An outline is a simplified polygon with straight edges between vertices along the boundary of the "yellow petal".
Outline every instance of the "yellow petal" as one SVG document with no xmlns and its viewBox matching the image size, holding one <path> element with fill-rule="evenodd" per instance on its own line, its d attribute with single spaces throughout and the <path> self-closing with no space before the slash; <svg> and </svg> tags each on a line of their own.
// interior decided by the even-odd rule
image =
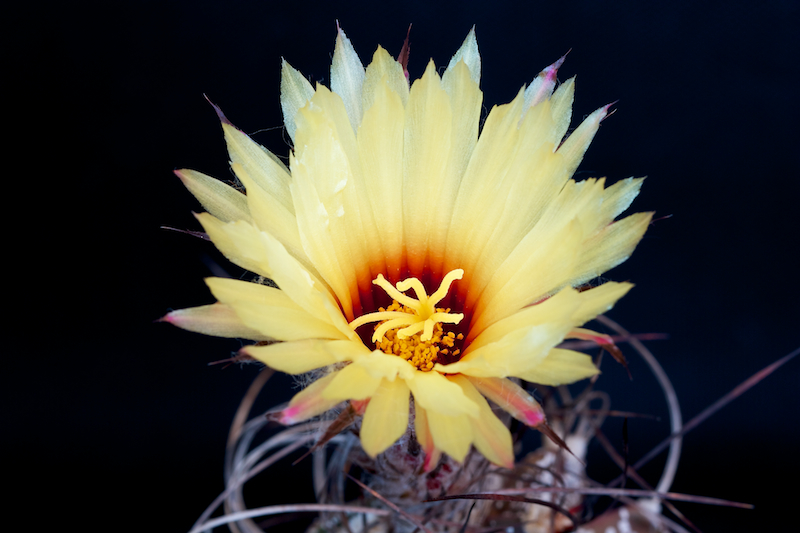
<svg viewBox="0 0 800 533">
<path fill-rule="evenodd" d="M 407 102 L 409 90 L 408 82 L 405 77 L 402 66 L 393 58 L 389 54 L 386 50 L 379 46 L 373 56 L 371 63 L 367 66 L 362 91 L 362 108 L 365 114 L 374 103 L 376 96 L 376 91 L 380 86 L 385 86 L 399 97 L 403 105 Z"/>
<path fill-rule="evenodd" d="M 563 322 L 567 325 L 572 326 L 576 325 L 571 318 L 581 304 L 580 293 L 570 287 L 565 287 L 555 295 L 542 302 L 524 308 L 516 313 L 489 326 L 472 341 L 464 352 L 465 355 L 487 344 L 498 341 L 513 331 L 552 322 Z"/>
<path fill-rule="evenodd" d="M 281 90 L 281 106 L 283 114 L 285 127 L 291 139 L 294 140 L 296 129 L 295 117 L 299 109 L 306 105 L 315 92 L 312 86 L 300 72 L 295 69 L 286 61 L 282 60 L 280 92 Z"/>
<path fill-rule="evenodd" d="M 401 97 L 392 91 L 386 82 L 372 88 L 373 103 L 365 112 L 357 135 L 358 149 L 360 155 L 365 194 L 374 217 L 374 224 L 380 237 L 369 248 L 384 257 L 369 260 L 379 265 L 385 260 L 388 279 L 399 279 L 402 267 L 403 235 L 403 142 L 405 114 Z"/>
<path fill-rule="evenodd" d="M 164 316 L 160 321 L 168 322 L 176 326 L 189 331 L 215 336 L 233 338 L 240 338 L 260 341 L 269 339 L 269 337 L 254 329 L 247 327 L 237 315 L 233 308 L 225 304 L 217 303 L 216 304 L 184 309 L 173 311 Z"/>
<path fill-rule="evenodd" d="M 567 167 L 568 174 L 572 175 L 577 168 L 596 133 L 600 123 L 607 115 L 608 106 L 604 106 L 589 115 L 563 143 L 558 149 L 559 154 L 565 157 L 568 162 Z"/>
<path fill-rule="evenodd" d="M 362 355 L 366 348 L 350 341 L 303 340 L 301 341 L 276 343 L 264 346 L 246 346 L 240 351 L 279 371 L 291 374 L 301 374 L 319 368 L 340 362 L 352 360 Z"/>
<path fill-rule="evenodd" d="M 390 355 L 378 350 L 370 351 L 364 347 L 365 352 L 363 356 L 358 359 L 357 364 L 364 369 L 374 378 L 379 378 L 393 381 L 398 375 L 403 380 L 409 380 L 413 379 L 417 372 L 416 368 L 401 358 L 394 355 Z"/>
<path fill-rule="evenodd" d="M 491 408 L 479 391 L 464 376 L 453 376 L 449 379 L 459 385 L 467 396 L 479 406 L 480 412 L 478 418 L 470 420 L 472 427 L 472 438 L 474 446 L 482 455 L 495 464 L 508 468 L 513 468 L 514 458 L 512 438 L 506 425 L 493 413 Z"/>
<path fill-rule="evenodd" d="M 252 221 L 260 230 L 268 232 L 281 242 L 291 254 L 309 268 L 313 268 L 302 247 L 294 213 L 286 209 L 271 193 L 264 189 L 251 177 L 249 172 L 240 163 L 232 163 L 232 169 L 247 190 L 246 200 L 249 212 L 252 216 Z"/>
<path fill-rule="evenodd" d="M 300 262 L 290 255 L 282 244 L 266 232 L 260 232 L 259 236 L 261 245 L 269 258 L 270 278 L 299 306 L 315 318 L 331 324 L 338 329 L 341 334 L 356 341 L 358 337 L 349 326 L 328 288 L 314 273 L 307 270 Z"/>
<path fill-rule="evenodd" d="M 214 295 L 219 301 L 232 307 L 243 324 L 273 339 L 288 341 L 306 339 L 345 339 L 345 335 L 332 325 L 313 316 L 299 306 L 282 290 L 264 285 L 227 278 L 209 278 L 205 280 Z"/>
<path fill-rule="evenodd" d="M 607 282 L 602 285 L 580 292 L 579 295 L 580 305 L 573 315 L 572 320 L 575 326 L 581 325 L 593 319 L 598 315 L 604 313 L 612 308 L 616 301 L 623 297 L 634 285 L 626 282 L 621 283 L 613 282 Z"/>
<path fill-rule="evenodd" d="M 196 217 L 213 243 L 223 254 L 228 260 L 249 271 L 270 278 L 271 274 L 267 257 L 259 235 L 260 231 L 248 222 L 239 220 L 226 223 L 208 213 L 199 213 Z"/>
<path fill-rule="evenodd" d="M 447 454 L 458 462 L 462 462 L 469 450 L 472 442 L 472 418 L 466 415 L 448 416 L 435 411 L 426 409 L 429 427 L 436 448 Z"/>
<path fill-rule="evenodd" d="M 538 367 L 546 357 L 549 350 L 561 342 L 571 328 L 570 322 L 550 323 L 517 329 L 506 335 L 498 341 L 485 345 L 467 354 L 459 361 L 450 365 L 435 365 L 434 369 L 441 372 L 453 373 L 457 372 L 476 377 L 496 377 L 519 376 Z"/>
<path fill-rule="evenodd" d="M 174 171 L 187 188 L 197 199 L 206 211 L 224 221 L 242 220 L 249 221 L 250 215 L 245 196 L 240 192 L 219 180 L 193 170 L 185 169 Z"/>
<path fill-rule="evenodd" d="M 461 388 L 447 379 L 436 371 L 426 372 L 416 371 L 413 378 L 406 381 L 413 394 L 416 402 L 427 411 L 429 415 L 434 412 L 449 416 L 465 414 L 472 417 L 478 416 L 478 407 L 473 401 L 466 397 Z"/>
<path fill-rule="evenodd" d="M 516 312 L 523 307 L 539 300 L 558 290 L 571 280 L 583 237 L 582 226 L 576 218 L 561 227 L 554 227 L 552 232 L 532 231 L 495 274 L 484 291 L 486 301 L 481 301 L 470 331 L 470 336 L 478 334 L 489 325 Z M 535 233 L 541 237 L 538 241 L 538 246 L 533 246 L 535 239 L 527 239 Z"/>
<path fill-rule="evenodd" d="M 608 226 L 582 244 L 582 253 L 573 273 L 572 285 L 578 285 L 592 279 L 618 265 L 628 259 L 646 231 L 652 219 L 653 212 L 644 212 L 631 215 Z"/>
<path fill-rule="evenodd" d="M 384 379 L 374 393 L 366 409 L 363 419 L 360 435 L 362 446 L 365 452 L 372 457 L 384 451 L 402 436 L 408 428 L 409 404 L 409 390 L 404 381 L 400 380 L 391 381 Z"/>
<path fill-rule="evenodd" d="M 530 382 L 553 386 L 570 383 L 593 376 L 599 373 L 592 360 L 588 355 L 570 350 L 553 348 L 545 359 L 534 368 L 517 376 Z"/>
<path fill-rule="evenodd" d="M 422 273 L 428 250 L 443 246 L 444 243 L 434 243 L 430 241 L 432 234 L 438 234 L 434 226 L 438 210 L 449 210 L 455 194 L 454 182 L 457 178 L 452 163 L 452 112 L 449 98 L 443 87 L 435 66 L 431 60 L 422 78 L 412 84 L 407 105 L 404 139 L 404 170 L 403 187 L 404 231 L 410 269 L 413 274 L 418 275 Z"/>
<path fill-rule="evenodd" d="M 374 378 L 362 367 L 356 364 L 351 364 L 338 371 L 335 378 L 326 388 L 323 393 L 323 397 L 331 400 L 336 399 L 340 400 L 353 399 L 361 400 L 372 396 L 382 380 L 381 378 Z"/>
<path fill-rule="evenodd" d="M 235 127 L 222 116 L 222 125 L 231 163 L 239 164 L 246 170 L 251 178 L 263 189 L 267 191 L 287 210 L 291 213 L 293 208 L 289 188 L 291 178 L 284 164 L 274 155 Z"/>
</svg>

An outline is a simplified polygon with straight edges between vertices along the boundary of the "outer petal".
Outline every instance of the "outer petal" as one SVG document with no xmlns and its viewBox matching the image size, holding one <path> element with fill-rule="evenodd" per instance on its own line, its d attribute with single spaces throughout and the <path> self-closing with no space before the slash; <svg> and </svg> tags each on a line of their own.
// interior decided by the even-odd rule
<svg viewBox="0 0 800 533">
<path fill-rule="evenodd" d="M 339 27 L 331 68 L 331 89 L 342 97 L 354 132 L 358 128 L 362 115 L 362 88 L 365 76 L 365 70 L 350 41 Z"/>
<path fill-rule="evenodd" d="M 246 326 L 237 315 L 233 308 L 225 304 L 217 303 L 216 304 L 172 311 L 159 320 L 168 322 L 176 326 L 189 331 L 215 336 L 233 338 L 240 338 L 260 341 L 270 339 L 260 332 Z"/>
<path fill-rule="evenodd" d="M 301 261 L 307 269 L 314 270 L 302 247 L 294 213 L 290 211 L 267 190 L 262 188 L 251 176 L 244 166 L 238 163 L 233 163 L 231 168 L 244 185 L 247 191 L 246 202 L 254 223 L 260 230 L 265 231 L 276 237 L 294 257 Z"/>
<path fill-rule="evenodd" d="M 421 277 L 428 251 L 445 244 L 431 242 L 432 235 L 439 234 L 440 227 L 435 224 L 440 209 L 449 210 L 453 200 L 455 180 L 458 175 L 452 161 L 453 133 L 453 114 L 449 97 L 443 88 L 435 66 L 431 60 L 422 78 L 414 82 L 411 88 L 407 105 L 404 138 L 404 166 L 403 191 L 404 229 L 409 267 L 412 274 Z"/>
<path fill-rule="evenodd" d="M 205 281 L 218 301 L 231 306 L 244 324 L 273 339 L 288 341 L 307 339 L 346 339 L 345 335 L 328 322 L 316 318 L 297 305 L 284 291 L 264 285 L 227 278 L 209 278 Z"/>
<path fill-rule="evenodd" d="M 461 387 L 465 394 L 479 406 L 480 412 L 479 416 L 471 421 L 472 425 L 473 443 L 478 451 L 493 463 L 509 468 L 513 468 L 514 460 L 513 445 L 510 433 L 506 425 L 495 416 L 490 406 L 474 386 L 464 376 L 454 376 L 449 379 Z"/>
<path fill-rule="evenodd" d="M 362 345 L 349 341 L 304 340 L 302 341 L 277 343 L 264 346 L 246 346 L 240 351 L 259 360 L 268 366 L 282 372 L 293 374 L 299 374 L 336 363 L 355 359 L 368 350 Z"/>
<path fill-rule="evenodd" d="M 315 92 L 312 86 L 299 71 L 295 69 L 286 61 L 282 59 L 281 78 L 281 106 L 284 118 L 284 122 L 287 132 L 292 140 L 294 140 L 296 129 L 295 117 L 299 109 L 306 105 Z"/>
<path fill-rule="evenodd" d="M 540 364 L 528 371 L 517 376 L 530 382 L 554 386 L 570 383 L 593 376 L 599 373 L 592 360 L 588 355 L 570 350 L 554 348 Z"/>
<path fill-rule="evenodd" d="M 573 285 L 577 285 L 594 278 L 628 259 L 646 231 L 652 219 L 653 212 L 643 212 L 631 215 L 608 226 L 602 231 L 584 242 L 582 246 L 583 252 L 578 263 L 575 267 Z"/>
<path fill-rule="evenodd" d="M 340 400 L 351 399 L 362 400 L 372 396 L 380 384 L 383 379 L 373 377 L 362 367 L 356 364 L 351 364 L 338 371 L 335 378 L 328 386 L 323 393 L 323 398 Z"/>
<path fill-rule="evenodd" d="M 385 450 L 404 434 L 408 427 L 409 405 L 409 389 L 403 380 L 390 381 L 383 379 L 373 395 L 364 415 L 360 433 L 360 437 L 363 448 L 372 458 Z"/>
<path fill-rule="evenodd" d="M 293 214 L 289 185 L 291 178 L 285 165 L 273 154 L 264 148 L 234 126 L 219 112 L 231 163 L 241 165 L 258 185 L 272 196 L 289 212 Z"/>
<path fill-rule="evenodd" d="M 467 377 L 472 384 L 485 396 L 518 420 L 530 426 L 536 426 L 545 420 L 545 414 L 539 403 L 522 388 L 511 380 L 498 378 L 479 378 Z"/>
<path fill-rule="evenodd" d="M 526 307 L 514 314 L 493 324 L 487 328 L 474 339 L 465 350 L 465 355 L 487 344 L 498 341 L 515 330 L 549 323 L 560 322 L 574 326 L 573 320 L 570 319 L 578 309 L 581 303 L 580 293 L 570 287 L 565 287 L 555 295 L 539 303 Z"/>
<path fill-rule="evenodd" d="M 625 282 L 620 283 L 616 282 L 607 282 L 602 285 L 583 291 L 579 293 L 580 306 L 575 312 L 572 318 L 573 324 L 577 326 L 581 325 L 593 319 L 598 315 L 610 310 L 616 302 L 626 294 L 633 286 L 633 284 Z"/>
<path fill-rule="evenodd" d="M 436 448 L 446 453 L 458 462 L 462 462 L 468 452 L 473 439 L 472 432 L 472 424 L 473 419 L 466 415 L 449 416 L 441 414 L 432 410 L 426 409 L 429 426 Z"/>
<path fill-rule="evenodd" d="M 323 398 L 322 392 L 331 382 L 336 377 L 337 373 L 332 373 L 314 382 L 292 398 L 287 408 L 283 410 L 280 414 L 279 422 L 285 425 L 295 424 L 309 419 L 322 413 L 336 406 L 341 400 Z"/>
<path fill-rule="evenodd" d="M 185 169 L 174 171 L 187 188 L 197 199 L 206 210 L 216 217 L 224 221 L 242 220 L 249 221 L 250 215 L 246 197 L 240 192 L 219 180 L 193 170 Z"/>
<path fill-rule="evenodd" d="M 472 80 L 478 85 L 480 81 L 481 69 L 481 61 L 474 29 L 473 27 L 468 34 L 461 46 L 451 59 L 448 65 L 447 70 L 454 68 L 462 60 L 469 69 Z"/>
<path fill-rule="evenodd" d="M 384 84 L 393 92 L 399 96 L 404 106 L 407 101 L 409 90 L 408 82 L 405 77 L 402 66 L 393 58 L 389 54 L 386 50 L 379 46 L 373 56 L 372 62 L 366 69 L 365 77 L 362 90 L 362 106 L 364 113 L 372 106 L 375 100 L 375 92 L 376 88 Z"/>
<path fill-rule="evenodd" d="M 414 423 L 416 436 L 426 455 L 423 467 L 424 472 L 430 472 L 438 463 L 442 452 L 436 448 L 430 428 L 426 410 L 420 406 L 418 402 L 415 402 L 415 418 Z"/>
<path fill-rule="evenodd" d="M 477 417 L 479 413 L 478 406 L 464 394 L 463 390 L 436 371 L 422 372 L 416 371 L 413 378 L 406 381 L 412 392 L 417 403 L 426 410 L 428 414 L 437 413 L 448 416 L 453 416 L 465 414 L 471 417 Z"/>
<path fill-rule="evenodd" d="M 267 256 L 260 239 L 259 230 L 249 222 L 239 220 L 226 223 L 208 213 L 200 213 L 195 216 L 201 224 L 211 240 L 227 259 L 239 266 L 249 271 L 271 279 L 271 273 Z"/>
<path fill-rule="evenodd" d="M 481 377 L 496 377 L 519 376 L 536 367 L 544 360 L 549 350 L 562 341 L 571 328 L 570 323 L 547 323 L 541 325 L 522 328 L 513 331 L 498 341 L 488 344 L 473 351 L 466 355 L 459 361 L 450 365 L 435 365 L 434 370 L 450 373 L 461 373 L 472 376 Z"/>
</svg>

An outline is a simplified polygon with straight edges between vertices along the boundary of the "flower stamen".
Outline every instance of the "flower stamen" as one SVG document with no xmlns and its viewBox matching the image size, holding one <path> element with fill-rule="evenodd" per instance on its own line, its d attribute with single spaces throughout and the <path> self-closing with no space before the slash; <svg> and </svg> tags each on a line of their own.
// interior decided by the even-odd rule
<svg viewBox="0 0 800 533">
<path fill-rule="evenodd" d="M 450 313 L 450 309 L 436 308 L 436 304 L 446 296 L 453 281 L 463 278 L 463 269 L 457 269 L 446 274 L 437 290 L 429 297 L 421 281 L 415 277 L 398 282 L 394 287 L 380 273 L 372 283 L 383 288 L 394 301 L 387 309 L 381 308 L 376 312 L 363 315 L 350 322 L 349 326 L 354 329 L 371 322 L 381 322 L 375 328 L 372 340 L 378 348 L 387 353 L 397 355 L 405 359 L 422 371 L 428 371 L 432 369 L 440 349 L 444 355 L 453 347 L 454 333 L 444 333 L 442 324 L 458 324 L 465 316 L 461 313 Z M 416 293 L 417 300 L 403 293 L 411 289 Z"/>
</svg>

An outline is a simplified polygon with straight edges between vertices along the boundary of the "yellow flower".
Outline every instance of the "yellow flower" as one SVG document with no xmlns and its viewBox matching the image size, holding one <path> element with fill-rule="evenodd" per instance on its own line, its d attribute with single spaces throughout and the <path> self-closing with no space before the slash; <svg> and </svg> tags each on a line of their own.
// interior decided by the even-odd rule
<svg viewBox="0 0 800 533">
<path fill-rule="evenodd" d="M 281 101 L 286 128 L 294 143 L 288 167 L 220 115 L 233 169 L 246 194 L 193 170 L 176 172 L 208 212 L 196 216 L 212 241 L 233 263 L 274 281 L 277 287 L 231 279 L 213 278 L 206 280 L 218 304 L 172 312 L 164 319 L 183 328 L 208 334 L 272 342 L 246 346 L 243 352 L 282 372 L 300 374 L 324 367 L 333 369 L 295 396 L 281 415 L 286 424 L 308 419 L 349 400 L 363 416 L 360 438 L 365 451 L 374 457 L 395 442 L 408 428 L 410 395 L 414 400 L 414 430 L 432 468 L 442 451 L 461 462 L 472 444 L 494 464 L 513 465 L 510 431 L 493 413 L 486 397 L 531 427 L 545 420 L 539 405 L 508 377 L 549 385 L 570 383 L 598 373 L 589 355 L 555 347 L 566 338 L 594 338 L 603 344 L 608 338 L 577 327 L 610 308 L 632 285 L 609 282 L 582 292 L 574 289 L 626 260 L 642 236 L 652 215 L 644 212 L 615 221 L 639 192 L 641 179 L 625 179 L 605 189 L 604 179 L 570 179 L 607 111 L 607 105 L 591 114 L 567 138 L 575 79 L 555 87 L 558 62 L 541 72 L 510 104 L 493 107 L 478 135 L 483 96 L 479 88 L 480 58 L 472 30 L 440 77 L 432 60 L 422 77 L 409 86 L 403 66 L 379 46 L 366 70 L 342 30 L 338 32 L 331 70 L 331 89 L 319 84 L 315 88 L 284 60 L 282 68 Z"/>
</svg>

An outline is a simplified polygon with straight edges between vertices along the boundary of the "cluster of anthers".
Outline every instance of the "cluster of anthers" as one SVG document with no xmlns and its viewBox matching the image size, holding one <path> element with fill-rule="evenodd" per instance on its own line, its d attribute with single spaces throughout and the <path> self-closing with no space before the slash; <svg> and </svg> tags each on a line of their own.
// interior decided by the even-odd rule
<svg viewBox="0 0 800 533">
<path fill-rule="evenodd" d="M 457 349 L 450 352 L 457 340 L 463 340 L 463 334 L 450 332 L 445 333 L 442 324 L 458 324 L 465 316 L 461 313 L 450 313 L 451 309 L 437 308 L 436 305 L 446 296 L 453 281 L 461 279 L 464 273 L 463 269 L 456 269 L 446 275 L 437 291 L 429 296 L 420 280 L 413 277 L 397 283 L 395 287 L 380 274 L 372 283 L 379 286 L 394 300 L 387 308 L 380 307 L 378 311 L 360 316 L 349 324 L 354 330 L 367 323 L 378 322 L 372 340 L 381 351 L 401 357 L 423 372 L 431 371 L 440 354 L 455 357 L 461 352 Z M 417 296 L 417 300 L 405 294 L 402 294 L 412 288 Z"/>
</svg>

